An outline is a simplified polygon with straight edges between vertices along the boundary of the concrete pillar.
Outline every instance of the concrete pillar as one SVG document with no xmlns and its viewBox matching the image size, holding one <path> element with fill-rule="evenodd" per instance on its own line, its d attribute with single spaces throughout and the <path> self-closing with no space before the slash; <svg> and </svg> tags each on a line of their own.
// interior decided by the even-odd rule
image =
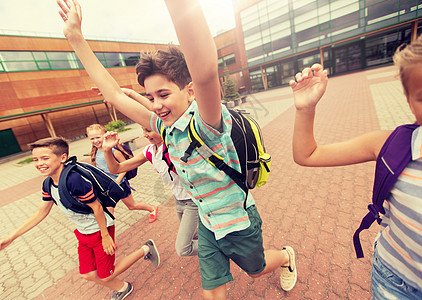
<svg viewBox="0 0 422 300">
<path fill-rule="evenodd" d="M 47 129 L 48 130 L 51 137 L 56 137 L 56 134 L 52 123 L 50 118 L 48 114 L 41 114 L 41 116 Z"/>
</svg>

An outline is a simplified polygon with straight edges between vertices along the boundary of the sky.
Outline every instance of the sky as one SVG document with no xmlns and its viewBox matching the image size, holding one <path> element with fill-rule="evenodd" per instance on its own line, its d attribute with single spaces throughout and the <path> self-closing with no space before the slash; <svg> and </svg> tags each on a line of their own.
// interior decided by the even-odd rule
<svg viewBox="0 0 422 300">
<path fill-rule="evenodd" d="M 169 15 L 163 0 L 78 0 L 82 8 L 82 29 L 86 39 L 102 39 L 120 41 L 129 41 L 165 43 L 173 42 L 177 44 L 177 38 Z M 63 22 L 58 13 L 59 9 L 55 0 L 0 0 L 0 34 L 18 34 L 34 36 L 47 36 L 62 37 Z M 231 0 L 199 0 L 213 36 L 233 28 L 235 24 Z"/>
</svg>

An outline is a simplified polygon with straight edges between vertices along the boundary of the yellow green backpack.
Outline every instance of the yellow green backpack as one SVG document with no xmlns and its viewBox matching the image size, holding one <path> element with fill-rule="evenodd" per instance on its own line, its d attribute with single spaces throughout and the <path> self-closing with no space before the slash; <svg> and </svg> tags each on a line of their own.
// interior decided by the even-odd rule
<svg viewBox="0 0 422 300">
<path fill-rule="evenodd" d="M 224 158 L 218 155 L 207 146 L 200 137 L 195 128 L 195 116 L 192 117 L 188 127 L 189 138 L 191 142 L 189 146 L 181 160 L 187 162 L 194 149 L 205 159 L 219 170 L 223 171 L 235 181 L 247 194 L 249 189 L 262 186 L 267 182 L 269 175 L 271 164 L 271 158 L 270 154 L 266 153 L 261 131 L 257 122 L 250 116 L 246 113 L 238 110 L 229 110 L 233 122 L 231 136 L 238 155 L 241 167 L 241 173 L 230 167 L 224 162 Z M 161 135 L 166 142 L 165 129 L 161 129 Z"/>
</svg>

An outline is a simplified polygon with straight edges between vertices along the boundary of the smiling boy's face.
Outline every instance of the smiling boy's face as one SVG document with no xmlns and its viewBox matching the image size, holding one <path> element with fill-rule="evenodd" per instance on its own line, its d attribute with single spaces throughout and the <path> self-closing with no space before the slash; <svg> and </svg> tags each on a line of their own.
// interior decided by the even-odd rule
<svg viewBox="0 0 422 300">
<path fill-rule="evenodd" d="M 57 183 L 54 179 L 57 178 L 57 182 L 63 167 L 63 165 L 67 158 L 67 154 L 57 155 L 54 153 L 50 147 L 40 147 L 32 149 L 32 155 L 35 165 L 36 169 L 43 175 L 52 177 L 54 182 Z"/>
<path fill-rule="evenodd" d="M 155 74 L 146 78 L 144 84 L 146 92 L 145 97 L 149 99 L 153 104 L 153 110 L 155 114 L 162 119 L 164 125 L 168 127 L 178 120 L 188 108 L 194 98 L 192 84 L 190 84 L 181 90 L 179 88 L 173 81 L 169 81 L 167 77 L 161 74 Z"/>
</svg>

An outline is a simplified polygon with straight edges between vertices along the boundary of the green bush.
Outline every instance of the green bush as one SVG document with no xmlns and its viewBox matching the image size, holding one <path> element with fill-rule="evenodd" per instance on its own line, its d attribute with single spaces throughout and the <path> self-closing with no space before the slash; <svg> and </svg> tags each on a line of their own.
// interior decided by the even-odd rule
<svg viewBox="0 0 422 300">
<path fill-rule="evenodd" d="M 127 130 L 126 128 L 125 130 L 126 123 L 124 121 L 120 120 L 115 120 L 117 121 L 110 121 L 106 126 L 105 124 L 105 129 L 108 131 L 112 131 L 121 132 Z"/>
<path fill-rule="evenodd" d="M 18 162 L 17 164 L 21 165 L 30 163 L 34 160 L 33 159 L 32 157 L 27 157 L 29 158 L 26 158 Z"/>
</svg>

